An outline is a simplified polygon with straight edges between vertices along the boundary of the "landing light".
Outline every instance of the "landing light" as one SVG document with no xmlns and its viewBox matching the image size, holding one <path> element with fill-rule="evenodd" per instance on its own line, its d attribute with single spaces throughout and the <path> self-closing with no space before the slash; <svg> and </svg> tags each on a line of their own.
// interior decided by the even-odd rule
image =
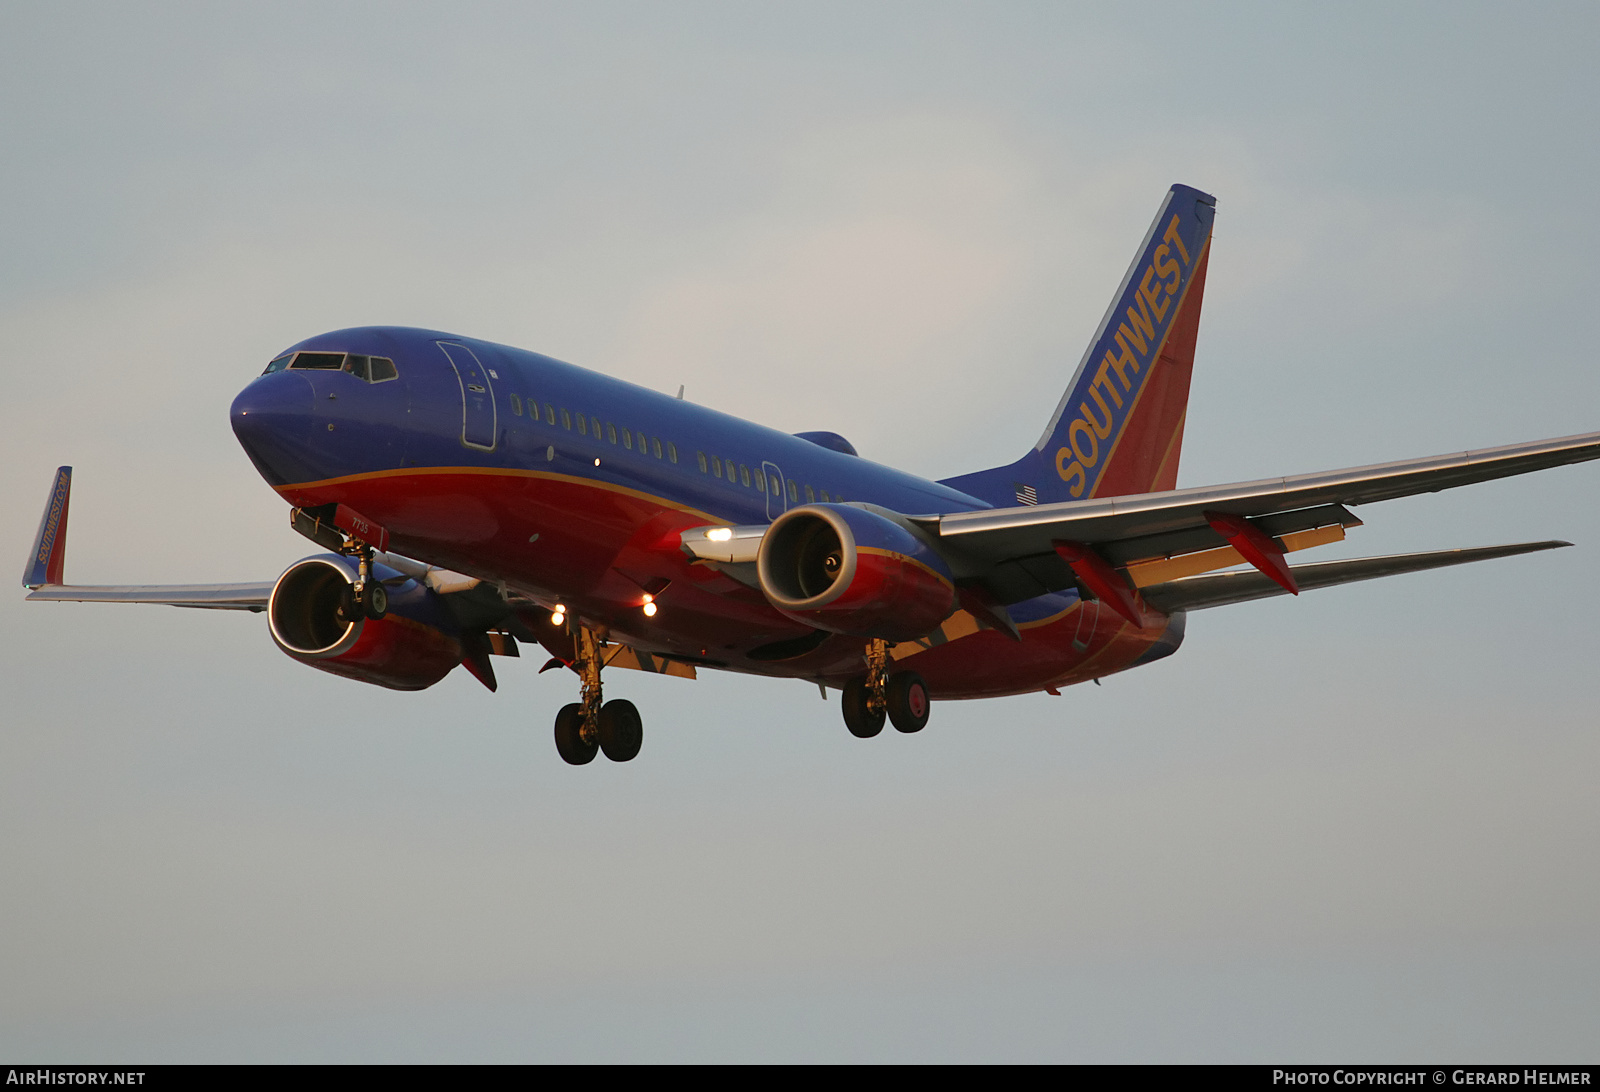
<svg viewBox="0 0 1600 1092">
<path fill-rule="evenodd" d="M 565 617 L 564 606 L 558 605 L 551 615 L 551 624 L 557 626 L 561 626 L 565 624 Z"/>
<path fill-rule="evenodd" d="M 721 542 L 730 540 L 732 536 L 732 530 L 725 527 L 712 529 L 705 534 L 708 540 Z"/>
<path fill-rule="evenodd" d="M 657 612 L 657 606 L 652 602 L 646 602 L 643 606 L 643 612 L 646 617 L 654 617 Z"/>
</svg>

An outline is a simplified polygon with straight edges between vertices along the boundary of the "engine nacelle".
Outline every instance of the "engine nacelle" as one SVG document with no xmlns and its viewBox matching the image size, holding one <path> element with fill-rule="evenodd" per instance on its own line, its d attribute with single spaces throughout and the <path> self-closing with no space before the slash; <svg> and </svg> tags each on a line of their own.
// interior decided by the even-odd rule
<svg viewBox="0 0 1600 1092">
<path fill-rule="evenodd" d="M 455 624 L 431 589 L 387 566 L 373 564 L 373 577 L 382 581 L 388 594 L 387 614 L 381 619 L 348 618 L 352 589 L 360 574 L 356 562 L 346 556 L 330 554 L 307 558 L 288 568 L 276 582 L 268 604 L 269 629 L 276 644 L 290 657 L 326 672 L 398 690 L 422 690 L 436 683 L 462 661 L 464 652 Z"/>
<path fill-rule="evenodd" d="M 775 519 L 762 539 L 757 558 L 760 585 L 769 602 L 783 614 L 817 628 L 844 634 L 898 641 L 912 639 L 935 629 L 956 607 L 956 591 L 946 561 L 907 527 L 874 512 L 849 505 L 817 504 L 792 509 Z"/>
</svg>

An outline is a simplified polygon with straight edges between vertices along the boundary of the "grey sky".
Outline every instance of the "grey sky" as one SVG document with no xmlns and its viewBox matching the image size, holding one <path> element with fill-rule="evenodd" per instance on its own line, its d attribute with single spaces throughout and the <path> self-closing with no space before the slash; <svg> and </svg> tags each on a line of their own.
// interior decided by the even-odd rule
<svg viewBox="0 0 1600 1092">
<path fill-rule="evenodd" d="M 917 4 L 495 6 L 7 6 L 0 74 L 0 317 L 11 389 L 0 422 L 6 549 L 20 567 L 54 466 L 77 466 L 67 576 L 82 582 L 266 579 L 309 551 L 231 438 L 226 405 L 277 349 L 321 330 L 378 321 L 433 326 L 532 348 L 783 428 L 840 430 L 867 456 L 937 477 L 1011 460 L 1036 438 L 1166 187 L 1178 180 L 1217 194 L 1219 212 L 1180 485 L 1298 472 L 1600 429 L 1600 383 L 1590 329 L 1597 290 L 1595 10 L 1591 6 Z M 922 735 L 857 741 L 804 685 L 705 674 L 695 683 L 614 672 L 612 690 L 641 704 L 648 740 L 636 763 L 570 769 L 555 757 L 548 723 L 574 688 L 533 659 L 506 663 L 496 696 L 461 672 L 422 695 L 393 694 L 306 670 L 275 651 L 258 617 L 0 600 L 0 1054 L 56 1060 L 337 1059 L 1594 1060 L 1600 911 L 1595 572 L 1600 471 L 1575 468 L 1360 510 L 1367 523 L 1330 557 L 1559 536 L 1578 548 L 1194 615 L 1178 657 L 1062 695 L 940 705 Z"/>
</svg>

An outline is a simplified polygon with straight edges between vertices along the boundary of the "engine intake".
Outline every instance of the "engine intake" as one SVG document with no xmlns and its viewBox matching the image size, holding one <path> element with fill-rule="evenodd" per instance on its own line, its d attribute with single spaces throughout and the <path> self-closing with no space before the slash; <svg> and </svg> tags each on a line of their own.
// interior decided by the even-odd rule
<svg viewBox="0 0 1600 1092">
<path fill-rule="evenodd" d="M 357 566 L 347 557 L 329 554 L 304 559 L 287 569 L 276 583 L 268 603 L 268 623 L 274 642 L 291 658 L 330 673 L 398 690 L 420 690 L 435 684 L 461 662 L 464 652 L 455 624 L 433 591 L 387 566 L 375 565 L 373 574 L 388 591 L 388 613 L 381 619 L 368 619 L 353 608 Z"/>
<path fill-rule="evenodd" d="M 783 614 L 817 628 L 857 636 L 909 641 L 934 629 L 956 608 L 956 593 L 948 565 L 929 545 L 905 526 L 881 514 L 853 506 L 824 504 L 795 508 L 776 518 L 763 537 L 757 558 L 760 586 L 770 603 Z"/>
</svg>

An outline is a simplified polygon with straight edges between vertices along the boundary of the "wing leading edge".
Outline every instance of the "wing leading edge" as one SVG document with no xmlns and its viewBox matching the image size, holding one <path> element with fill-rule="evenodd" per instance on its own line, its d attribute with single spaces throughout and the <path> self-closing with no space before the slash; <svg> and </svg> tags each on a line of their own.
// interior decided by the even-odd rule
<svg viewBox="0 0 1600 1092">
<path fill-rule="evenodd" d="M 256 612 L 265 611 L 274 584 L 267 582 L 197 585 L 140 585 L 112 586 L 49 584 L 33 589 L 26 599 L 49 601 L 145 603 L 211 609 L 244 610 Z"/>
</svg>

